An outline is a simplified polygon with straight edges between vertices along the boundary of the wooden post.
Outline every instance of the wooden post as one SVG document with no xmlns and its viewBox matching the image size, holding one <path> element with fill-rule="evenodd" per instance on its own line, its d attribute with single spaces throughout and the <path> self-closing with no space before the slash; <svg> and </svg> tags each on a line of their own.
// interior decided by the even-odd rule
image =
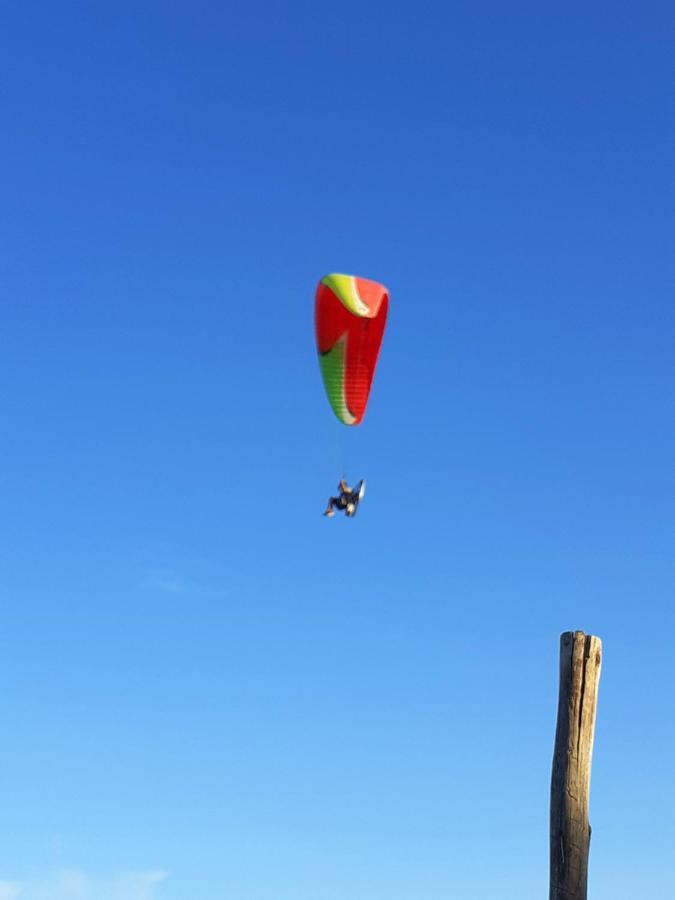
<svg viewBox="0 0 675 900">
<path fill-rule="evenodd" d="M 591 831 L 588 816 L 591 768 L 598 689 L 601 667 L 602 647 L 600 639 L 578 631 L 562 633 L 560 641 L 560 676 L 559 699 L 551 784 L 550 829 L 550 881 L 549 900 L 587 900 L 588 857 Z"/>
</svg>

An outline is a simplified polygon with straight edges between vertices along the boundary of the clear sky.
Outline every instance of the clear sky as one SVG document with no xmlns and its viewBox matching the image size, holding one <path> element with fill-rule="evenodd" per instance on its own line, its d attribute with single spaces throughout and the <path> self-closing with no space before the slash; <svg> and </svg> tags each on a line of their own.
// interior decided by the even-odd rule
<svg viewBox="0 0 675 900">
<path fill-rule="evenodd" d="M 321 2 L 7 2 L 0 4 L 0 379 L 2 394 L 0 461 L 0 899 L 7 900 L 524 900 L 545 897 L 548 877 L 548 790 L 556 708 L 559 633 L 579 628 L 602 637 L 605 653 L 592 779 L 592 900 L 671 900 L 675 894 L 675 519 L 675 252 L 675 19 L 672 3 Z M 318 278 L 335 270 L 384 281 L 391 293 L 390 319 L 366 420 L 358 430 L 339 425 L 323 394 L 313 341 L 313 294 Z M 325 520 L 320 511 L 342 472 L 369 480 L 369 492 L 356 520 Z"/>
</svg>

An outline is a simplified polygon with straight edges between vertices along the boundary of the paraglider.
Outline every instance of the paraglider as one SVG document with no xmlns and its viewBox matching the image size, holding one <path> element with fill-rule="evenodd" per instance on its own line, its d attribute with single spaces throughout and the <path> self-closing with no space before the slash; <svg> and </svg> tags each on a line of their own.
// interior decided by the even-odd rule
<svg viewBox="0 0 675 900">
<path fill-rule="evenodd" d="M 346 516 L 351 518 L 355 515 L 358 508 L 358 504 L 362 500 L 365 493 L 365 480 L 361 480 L 354 488 L 350 488 L 344 479 L 341 479 L 338 485 L 338 496 L 329 498 L 327 508 L 324 513 L 324 516 L 331 517 L 335 514 L 335 510 L 344 511 Z"/>
<path fill-rule="evenodd" d="M 382 284 L 355 276 L 340 274 L 330 274 L 321 279 L 316 291 L 315 312 L 315 333 L 320 365 L 325 391 L 332 410 L 341 423 L 348 426 L 361 424 L 366 411 L 386 323 L 389 299 L 388 291 Z M 342 478 L 337 497 L 331 497 L 325 515 L 332 517 L 335 509 L 344 510 L 348 517 L 353 517 L 365 490 L 365 484 L 363 480 L 352 490 Z"/>
<path fill-rule="evenodd" d="M 382 284 L 353 276 L 334 274 L 323 278 L 317 287 L 315 309 L 315 325 L 317 346 L 324 385 L 329 402 L 337 418 L 345 425 L 359 425 L 365 413 L 385 327 L 388 309 L 388 292 Z"/>
</svg>

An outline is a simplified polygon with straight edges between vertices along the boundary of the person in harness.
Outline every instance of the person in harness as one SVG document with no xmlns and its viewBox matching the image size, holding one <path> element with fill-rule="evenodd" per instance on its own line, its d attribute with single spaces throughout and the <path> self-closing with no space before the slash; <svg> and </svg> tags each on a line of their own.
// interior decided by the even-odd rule
<svg viewBox="0 0 675 900">
<path fill-rule="evenodd" d="M 344 511 L 347 517 L 353 517 L 357 511 L 358 505 L 365 493 L 365 480 L 361 480 L 354 488 L 350 488 L 344 478 L 338 483 L 338 496 L 331 496 L 328 501 L 328 505 L 323 516 L 331 517 L 335 515 L 335 510 Z"/>
</svg>

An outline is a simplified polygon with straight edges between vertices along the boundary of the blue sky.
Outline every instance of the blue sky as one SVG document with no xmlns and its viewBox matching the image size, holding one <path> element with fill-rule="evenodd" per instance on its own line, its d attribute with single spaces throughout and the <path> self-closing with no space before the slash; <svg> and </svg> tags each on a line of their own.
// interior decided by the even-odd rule
<svg viewBox="0 0 675 900">
<path fill-rule="evenodd" d="M 559 633 L 578 628 L 601 636 L 605 650 L 592 789 L 591 889 L 594 900 L 666 900 L 675 894 L 674 539 L 675 473 L 673 255 L 675 21 L 671 4 L 266 3 L 3 3 L 1 28 L 0 374 L 2 390 L 0 557 L 0 900 L 466 900 L 539 898 L 547 891 L 549 775 L 556 707 Z M 313 343 L 312 307 L 315 282 L 332 270 L 383 280 L 392 293 L 390 321 L 366 420 L 358 430 L 340 427 L 323 396 Z M 354 522 L 319 515 L 343 468 L 349 478 L 368 477 L 368 497 Z"/>
</svg>

